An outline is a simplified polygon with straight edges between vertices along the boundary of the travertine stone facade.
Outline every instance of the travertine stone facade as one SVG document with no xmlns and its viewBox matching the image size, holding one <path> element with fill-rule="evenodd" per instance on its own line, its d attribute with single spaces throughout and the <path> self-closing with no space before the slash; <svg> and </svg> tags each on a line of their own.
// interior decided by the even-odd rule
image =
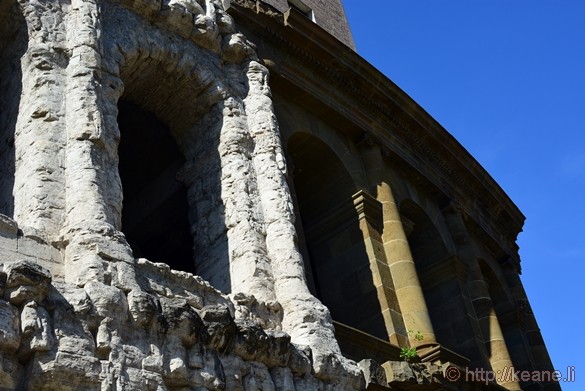
<svg viewBox="0 0 585 391">
<path fill-rule="evenodd" d="M 285 168 L 270 98 L 266 68 L 257 61 L 253 47 L 235 28 L 232 18 L 226 14 L 221 3 L 212 1 L 170 2 L 160 9 L 159 3 L 74 1 L 70 4 L 27 1 L 6 6 L 2 18 L 13 18 L 20 23 L 3 35 L 2 59 L 7 68 L 22 54 L 22 86 L 15 86 L 14 75 L 6 73 L 3 99 L 11 98 L 6 92 L 21 87 L 19 109 L 3 114 L 4 133 L 14 132 L 13 162 L 8 159 L 3 166 L 15 165 L 13 198 L 6 196 L 4 212 L 13 216 L 21 230 L 11 239 L 46 243 L 45 260 L 35 254 L 38 262 L 57 274 L 52 277 L 61 284 L 73 284 L 83 290 L 76 296 L 87 294 L 98 319 L 92 344 L 81 331 L 90 332 L 91 326 L 78 319 L 80 328 L 69 337 L 82 339 L 78 345 L 62 343 L 59 334 L 54 345 L 44 347 L 56 361 L 65 350 L 84 357 L 82 346 L 86 346 L 87 365 L 95 367 L 93 382 L 118 375 L 99 371 L 99 360 L 111 355 L 109 332 L 131 333 L 117 338 L 129 338 L 133 329 L 126 316 L 133 300 L 147 294 L 137 272 L 137 264 L 121 231 L 122 191 L 118 170 L 117 146 L 121 135 L 116 122 L 118 99 L 129 99 L 155 114 L 168 125 L 187 162 L 181 174 L 189 190 L 189 202 L 196 214 L 192 220 L 198 254 L 203 260 L 198 263 L 199 273 L 213 280 L 221 273 L 232 276 L 229 286 L 217 278 L 218 287 L 228 292 L 243 292 L 259 300 L 279 315 L 266 311 L 271 329 L 287 331 L 295 343 L 311 346 L 313 369 L 334 384 L 345 378 L 343 387 L 354 388 L 361 382 L 356 364 L 341 359 L 327 309 L 309 293 L 295 239 L 290 198 L 284 178 Z M 214 264 L 226 264 L 218 256 L 229 256 L 229 269 L 215 273 Z M 188 375 L 183 364 L 183 378 L 169 385 L 187 385 Z M 195 310 L 183 302 L 189 318 L 199 319 Z M 44 296 L 26 303 L 33 307 L 44 305 Z M 47 376 L 57 377 L 58 373 L 46 368 Z M 38 376 L 38 383 L 53 388 Z M 151 354 L 142 347 L 137 348 L 145 355 Z M 133 364 L 139 371 L 141 358 Z M 137 306 L 150 306 L 148 299 Z M 165 305 L 154 299 L 155 307 Z M 18 50 L 25 42 L 27 51 Z M 164 350 L 163 345 L 148 349 Z M 133 319 L 140 324 L 150 321 Z M 79 363 L 81 373 L 85 364 Z"/>
<path fill-rule="evenodd" d="M 279 321 L 283 310 L 279 307 L 268 308 L 249 295 L 238 294 L 229 299 L 200 278 L 186 273 L 173 271 L 165 265 L 138 260 L 136 264 L 136 286 L 129 291 L 96 281 L 89 282 L 83 287 L 61 281 L 52 281 L 50 272 L 36 263 L 19 261 L 7 265 L 1 275 L 5 283 L 0 307 L 2 364 L 0 374 L 2 389 L 53 390 L 120 390 L 202 389 L 217 390 L 357 389 L 359 381 L 332 377 L 317 379 L 313 370 L 310 349 L 291 343 L 291 337 L 280 330 Z"/>
<path fill-rule="evenodd" d="M 519 261 L 514 241 L 524 217 L 480 166 L 425 112 L 354 53 L 341 2 L 304 1 L 315 13 L 316 23 L 281 1 L 221 0 L 4 0 L 0 8 L 0 390 L 308 390 L 477 389 L 481 384 L 448 377 L 448 367 L 463 374 L 466 367 L 498 370 L 512 366 L 530 370 L 551 368 L 550 362 L 518 277 Z M 559 389 L 556 383 L 503 381 L 486 384 L 485 389 Z M 417 348 L 417 362 L 404 362 L 400 349 Z"/>
</svg>

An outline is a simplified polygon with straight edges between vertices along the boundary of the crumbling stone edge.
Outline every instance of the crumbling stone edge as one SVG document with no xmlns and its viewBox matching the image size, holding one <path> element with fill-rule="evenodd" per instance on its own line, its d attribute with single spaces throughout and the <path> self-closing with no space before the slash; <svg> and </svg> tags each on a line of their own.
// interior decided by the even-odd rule
<svg viewBox="0 0 585 391">
<path fill-rule="evenodd" d="M 66 390 L 120 389 L 131 390 L 166 390 L 179 389 L 238 390 L 261 389 L 266 390 L 347 389 L 334 374 L 315 374 L 310 347 L 291 344 L 289 335 L 277 329 L 265 329 L 251 314 L 250 307 L 263 305 L 252 298 L 239 294 L 231 298 L 222 294 L 198 277 L 170 270 L 167 265 L 154 263 L 141 259 L 137 263 L 140 286 L 127 291 L 99 282 L 89 282 L 83 287 L 53 281 L 49 271 L 33 261 L 23 260 L 3 265 L 0 274 L 0 388 L 5 389 Z M 162 285 L 152 276 L 155 269 L 159 277 L 171 274 L 174 278 L 188 280 L 200 288 L 182 296 Z M 335 366 L 336 357 L 331 357 L 331 365 Z M 263 309 L 274 312 L 279 309 Z"/>
</svg>

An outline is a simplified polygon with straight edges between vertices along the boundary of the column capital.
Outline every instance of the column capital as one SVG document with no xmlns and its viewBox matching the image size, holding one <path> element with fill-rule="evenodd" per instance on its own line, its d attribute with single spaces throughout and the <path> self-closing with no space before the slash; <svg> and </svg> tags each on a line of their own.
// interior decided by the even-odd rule
<svg viewBox="0 0 585 391">
<path fill-rule="evenodd" d="M 383 224 L 382 204 L 376 199 L 363 190 L 360 190 L 352 196 L 354 206 L 358 214 L 359 219 L 364 219 L 380 232 L 381 232 Z"/>
</svg>

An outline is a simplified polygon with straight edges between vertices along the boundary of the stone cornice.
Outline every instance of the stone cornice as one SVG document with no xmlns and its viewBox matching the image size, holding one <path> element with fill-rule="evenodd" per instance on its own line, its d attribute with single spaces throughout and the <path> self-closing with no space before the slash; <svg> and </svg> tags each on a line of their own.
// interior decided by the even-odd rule
<svg viewBox="0 0 585 391">
<path fill-rule="evenodd" d="M 447 363 L 447 362 L 455 364 L 459 366 L 465 367 L 469 364 L 470 360 L 466 357 L 459 354 L 439 344 L 424 344 L 417 347 L 422 362 L 438 362 Z"/>
<path fill-rule="evenodd" d="M 265 39 L 257 43 L 259 55 L 264 58 L 276 82 L 285 84 L 288 91 L 294 91 L 295 98 L 310 107 L 319 115 L 332 119 L 340 130 L 357 137 L 364 131 L 385 147 L 389 160 L 419 175 L 421 183 L 425 183 L 432 188 L 431 194 L 438 194 L 445 200 L 455 198 L 460 202 L 465 214 L 471 217 L 484 232 L 498 243 L 506 253 L 514 257 L 517 252 L 515 240 L 523 225 L 524 216 L 494 180 L 479 164 L 443 127 L 396 85 L 358 55 L 302 15 L 294 12 L 286 12 L 282 17 L 274 17 L 276 12 L 271 10 L 268 17 L 262 17 L 269 5 L 247 0 L 236 0 L 228 11 L 234 16 L 239 27 L 260 32 Z"/>
<path fill-rule="evenodd" d="M 342 323 L 334 321 L 335 333 L 338 339 L 368 349 L 372 356 L 383 362 L 382 360 L 400 360 L 400 347 L 390 344 L 388 341 L 380 339 L 364 332 Z"/>
</svg>

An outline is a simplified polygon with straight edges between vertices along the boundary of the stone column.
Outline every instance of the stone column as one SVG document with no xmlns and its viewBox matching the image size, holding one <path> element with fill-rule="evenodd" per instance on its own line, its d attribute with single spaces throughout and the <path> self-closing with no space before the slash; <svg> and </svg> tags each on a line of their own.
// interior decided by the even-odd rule
<svg viewBox="0 0 585 391">
<path fill-rule="evenodd" d="M 496 374 L 496 379 L 499 384 L 511 390 L 521 390 L 519 384 L 510 376 L 514 371 L 512 362 L 507 347 L 503 333 L 489 293 L 488 284 L 482 276 L 478 266 L 474 266 L 471 270 L 471 275 L 469 283 L 472 301 L 481 329 L 485 344 L 488 349 L 489 358 L 492 369 Z"/>
<path fill-rule="evenodd" d="M 477 252 L 474 247 L 468 233 L 461 215 L 456 206 L 452 205 L 444 211 L 445 218 L 451 233 L 457 246 L 457 251 L 468 267 L 468 280 L 467 285 L 480 333 L 479 337 L 483 340 L 484 346 L 479 346 L 480 353 L 488 358 L 489 362 L 499 384 L 511 390 L 521 390 L 518 382 L 513 380 L 513 376 L 507 376 L 513 374 L 513 364 L 508 351 L 502 330 L 489 293 L 489 286 L 482 273 L 478 260 Z"/>
<path fill-rule="evenodd" d="M 260 198 L 266 232 L 266 246 L 272 265 L 276 298 L 285 310 L 284 327 L 297 342 L 313 345 L 306 339 L 311 339 L 311 325 L 303 331 L 305 314 L 310 314 L 313 319 L 316 313 L 323 312 L 313 320 L 322 323 L 317 318 L 328 315 L 327 309 L 310 294 L 305 276 L 302 258 L 296 246 L 297 236 L 294 225 L 294 214 L 292 202 L 285 176 L 286 166 L 280 143 L 278 125 L 274 114 L 268 81 L 268 70 L 257 61 L 250 61 L 247 71 L 248 94 L 244 101 L 250 133 L 255 146 L 253 162 Z M 334 338 L 332 332 L 333 328 L 329 320 L 325 319 L 327 332 L 331 331 L 331 336 L 315 344 L 317 348 L 329 339 Z M 319 330 L 315 336 L 323 332 Z"/>
<path fill-rule="evenodd" d="M 117 168 L 117 151 L 119 132 L 115 120 L 116 110 L 111 103 L 106 106 L 102 88 L 102 68 L 100 48 L 100 14 L 96 1 L 72 0 L 67 22 L 67 40 L 71 57 L 67 68 L 66 111 L 66 132 L 67 142 L 65 150 L 66 206 L 66 220 L 62 235 L 67 246 L 65 253 L 65 279 L 82 285 L 91 280 L 110 282 L 108 261 L 123 261 L 128 265 L 133 264 L 133 256 L 122 235 L 119 231 L 122 196 L 121 186 Z M 117 273 L 125 276 L 129 273 Z"/>
<path fill-rule="evenodd" d="M 219 150 L 221 162 L 221 196 L 225 209 L 225 221 L 229 251 L 231 287 L 232 294 L 241 292 L 255 296 L 258 300 L 268 303 L 276 302 L 273 272 L 265 242 L 265 235 L 269 235 L 262 223 L 263 212 L 269 215 L 269 211 L 264 212 L 261 206 L 262 188 L 256 184 L 255 171 L 259 168 L 253 160 L 254 146 L 248 124 L 253 113 L 246 115 L 247 105 L 240 98 L 232 97 L 224 101 Z"/>
<path fill-rule="evenodd" d="M 370 268 L 372 273 L 373 281 L 382 312 L 382 316 L 385 324 L 389 342 L 397 346 L 407 346 L 407 335 L 394 286 L 392 279 L 390 268 L 387 261 L 382 238 L 380 233 L 383 219 L 382 212 L 382 205 L 374 198 L 363 191 L 360 191 L 353 196 L 354 205 L 358 213 L 360 229 L 364 236 L 364 244 L 370 263 Z"/>
<path fill-rule="evenodd" d="M 373 145 L 364 149 L 363 156 L 370 182 L 376 186 L 376 193 L 378 201 L 382 203 L 383 211 L 383 229 L 382 238 L 384 249 L 393 281 L 398 301 L 411 346 L 436 342 L 436 339 L 414 262 L 400 215 L 391 188 L 384 180 L 383 171 L 384 165 L 379 146 Z M 423 340 L 414 338 L 416 332 L 422 333 Z"/>
<path fill-rule="evenodd" d="M 483 335 L 473 302 L 472 285 L 469 284 L 474 280 L 474 274 L 477 275 L 477 254 L 473 247 L 459 210 L 454 204 L 450 204 L 448 207 L 443 209 L 443 215 L 451 236 L 455 245 L 456 259 L 459 269 L 463 271 L 459 277 L 465 297 L 463 298 L 471 327 L 473 340 L 466 340 L 461 343 L 470 351 L 471 367 L 477 367 L 490 368 L 490 362 L 484 341 Z"/>
<path fill-rule="evenodd" d="M 28 29 L 28 48 L 21 60 L 22 72 L 22 93 L 15 133 L 14 218 L 27 235 L 34 235 L 48 241 L 56 240 L 63 221 L 65 202 L 63 169 L 65 116 L 65 70 L 67 66 L 66 43 L 63 19 L 65 14 L 58 3 L 41 0 L 37 2 L 19 1 Z"/>
<path fill-rule="evenodd" d="M 328 309 L 310 293 L 305 276 L 303 260 L 297 246 L 297 237 L 294 225 L 294 214 L 291 196 L 286 180 L 286 166 L 280 140 L 278 125 L 274 113 L 268 80 L 268 70 L 257 61 L 250 61 L 247 68 L 247 82 L 249 89 L 244 102 L 250 134 L 254 143 L 254 155 L 253 160 L 266 233 L 266 246 L 272 267 L 276 298 L 283 308 L 283 330 L 290 334 L 293 342 L 310 346 L 314 356 L 314 369 L 318 376 L 328 373 L 342 376 L 347 387 L 360 387 L 362 374 L 354 363 L 344 360 L 335 337 L 331 316 Z"/>
</svg>

